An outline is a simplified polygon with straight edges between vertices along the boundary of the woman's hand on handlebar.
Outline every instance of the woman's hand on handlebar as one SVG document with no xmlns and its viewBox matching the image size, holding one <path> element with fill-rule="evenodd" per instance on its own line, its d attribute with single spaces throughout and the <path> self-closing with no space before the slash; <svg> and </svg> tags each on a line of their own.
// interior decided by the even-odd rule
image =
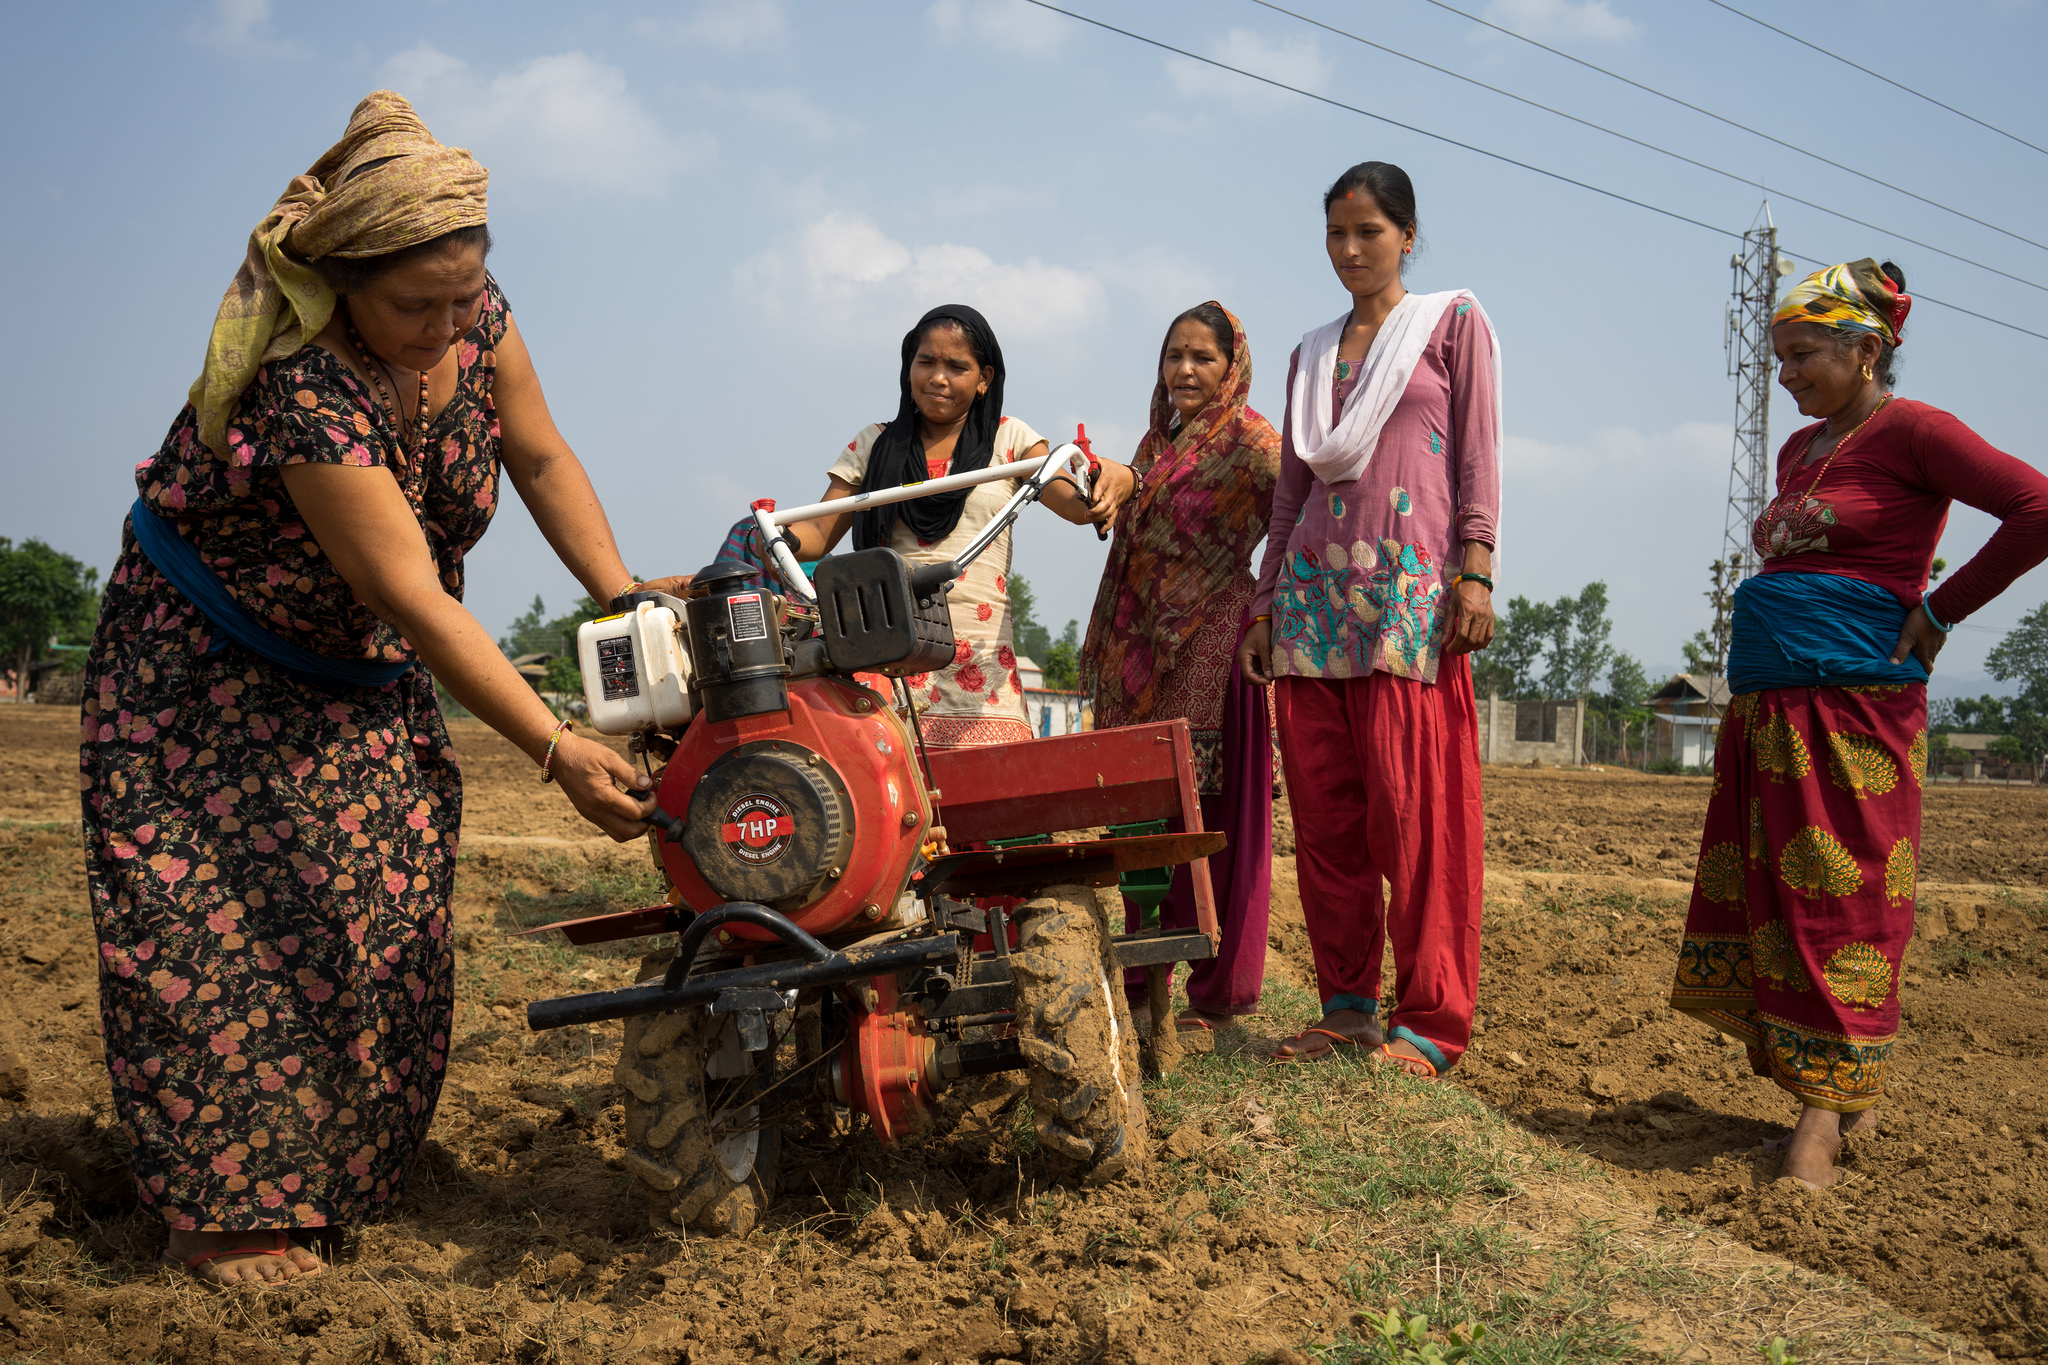
<svg viewBox="0 0 2048 1365">
<path fill-rule="evenodd" d="M 1136 478 L 1130 466 L 1103 458 L 1100 463 L 1090 502 L 1091 520 L 1099 525 L 1112 522 L 1123 504 L 1129 500 L 1136 488 Z"/>
<path fill-rule="evenodd" d="M 1241 672 L 1248 682 L 1262 686 L 1270 685 L 1273 681 L 1271 657 L 1272 653 L 1271 641 L 1272 627 L 1270 619 L 1261 619 L 1253 622 L 1239 644 L 1237 661 Z"/>
<path fill-rule="evenodd" d="M 693 578 L 692 574 L 680 574 L 644 581 L 638 584 L 634 591 L 639 592 L 661 592 L 680 599 L 690 597 Z"/>
<path fill-rule="evenodd" d="M 626 842 L 645 834 L 654 797 L 651 779 L 633 769 L 624 756 L 605 745 L 565 730 L 559 739 L 549 771 L 580 816 L 601 828 L 616 841 Z"/>
</svg>

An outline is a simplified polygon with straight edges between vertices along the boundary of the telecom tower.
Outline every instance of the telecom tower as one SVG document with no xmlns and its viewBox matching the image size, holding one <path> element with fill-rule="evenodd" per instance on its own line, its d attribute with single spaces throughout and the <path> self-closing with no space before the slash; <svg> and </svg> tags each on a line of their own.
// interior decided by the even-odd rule
<svg viewBox="0 0 2048 1365">
<path fill-rule="evenodd" d="M 1776 231 L 1767 200 L 1750 230 L 1744 234 L 1744 250 L 1730 258 L 1734 279 L 1725 335 L 1729 375 L 1736 380 L 1736 406 L 1729 490 L 1725 511 L 1723 557 L 1714 567 L 1714 587 L 1710 595 L 1716 613 L 1713 634 L 1718 672 L 1724 668 L 1728 645 L 1729 605 L 1735 586 L 1762 567 L 1751 541 L 1753 525 L 1766 508 L 1774 488 L 1768 436 L 1769 403 L 1775 360 L 1769 333 L 1779 277 L 1789 273 L 1793 263 L 1776 252 Z"/>
<path fill-rule="evenodd" d="M 1743 251 L 1730 259 L 1734 277 L 1732 298 L 1728 308 L 1725 339 L 1730 377 L 1736 380 L 1736 407 L 1729 491 L 1724 521 L 1724 557 L 1731 570 L 1729 589 L 1761 568 L 1751 542 L 1751 530 L 1770 500 L 1773 484 L 1768 437 L 1769 401 L 1775 361 L 1769 333 L 1779 277 L 1789 273 L 1793 264 L 1776 252 L 1776 232 L 1766 200 L 1755 225 L 1745 234 Z"/>
</svg>

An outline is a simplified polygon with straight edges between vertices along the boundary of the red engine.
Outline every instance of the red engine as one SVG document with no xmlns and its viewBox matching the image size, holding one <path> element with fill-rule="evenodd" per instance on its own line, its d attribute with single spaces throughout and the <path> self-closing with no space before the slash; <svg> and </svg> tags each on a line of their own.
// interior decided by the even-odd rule
<svg viewBox="0 0 2048 1365">
<path fill-rule="evenodd" d="M 789 683 L 787 708 L 719 721 L 702 718 L 685 732 L 663 775 L 659 795 L 661 808 L 685 816 L 683 838 L 661 841 L 663 863 L 685 906 L 700 912 L 731 901 L 767 905 L 812 935 L 827 935 L 886 917 L 904 892 L 919 849 L 931 828 L 932 812 L 908 728 L 874 691 L 843 677 L 827 675 Z M 755 926 L 736 923 L 723 930 L 725 943 L 768 943 L 775 935 Z"/>
</svg>

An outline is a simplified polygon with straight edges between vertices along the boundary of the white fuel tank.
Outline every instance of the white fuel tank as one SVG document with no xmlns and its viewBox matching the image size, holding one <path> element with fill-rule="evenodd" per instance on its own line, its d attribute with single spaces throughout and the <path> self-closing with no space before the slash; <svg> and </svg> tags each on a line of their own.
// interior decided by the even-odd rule
<svg viewBox="0 0 2048 1365">
<path fill-rule="evenodd" d="M 629 612 L 584 623 L 578 629 L 577 646 L 590 724 L 600 733 L 615 735 L 684 727 L 695 713 L 690 691 L 691 669 L 685 625 L 678 610 L 652 601 L 641 601 Z"/>
</svg>

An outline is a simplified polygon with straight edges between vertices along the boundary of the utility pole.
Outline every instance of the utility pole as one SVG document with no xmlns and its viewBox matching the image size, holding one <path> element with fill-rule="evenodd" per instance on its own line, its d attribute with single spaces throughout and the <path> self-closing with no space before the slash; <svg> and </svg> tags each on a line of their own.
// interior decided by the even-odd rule
<svg viewBox="0 0 2048 1365">
<path fill-rule="evenodd" d="M 1751 540 L 1753 526 L 1769 502 L 1774 487 L 1768 427 L 1769 399 L 1776 364 L 1769 333 L 1779 277 L 1791 273 L 1792 261 L 1777 254 L 1775 229 L 1767 200 L 1750 230 L 1744 234 L 1744 250 L 1732 257 L 1733 295 L 1727 311 L 1725 339 L 1729 376 L 1736 380 L 1736 405 L 1729 491 L 1724 517 L 1724 557 L 1731 570 L 1726 586 L 1730 590 L 1762 567 Z"/>
</svg>

